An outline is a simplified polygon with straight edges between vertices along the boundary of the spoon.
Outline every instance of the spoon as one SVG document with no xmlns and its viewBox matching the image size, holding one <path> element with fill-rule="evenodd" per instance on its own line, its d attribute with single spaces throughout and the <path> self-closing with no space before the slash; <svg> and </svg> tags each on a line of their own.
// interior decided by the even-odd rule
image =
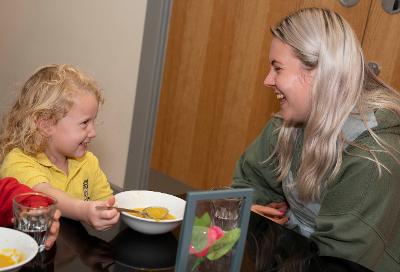
<svg viewBox="0 0 400 272">
<path fill-rule="evenodd" d="M 96 206 L 97 211 L 98 210 L 108 210 L 115 209 L 118 211 L 122 212 L 135 213 L 141 215 L 145 218 L 153 219 L 156 220 L 160 220 L 164 218 L 168 215 L 169 211 L 167 208 L 163 207 L 150 206 L 145 208 L 141 211 L 137 211 L 139 210 L 125 208 L 113 206 L 110 207 L 106 206 Z"/>
</svg>

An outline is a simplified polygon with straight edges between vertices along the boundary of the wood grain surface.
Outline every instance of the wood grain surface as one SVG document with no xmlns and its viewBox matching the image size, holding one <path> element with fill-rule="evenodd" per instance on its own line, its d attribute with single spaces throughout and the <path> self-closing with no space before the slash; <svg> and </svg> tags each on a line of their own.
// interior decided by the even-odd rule
<svg viewBox="0 0 400 272">
<path fill-rule="evenodd" d="M 268 55 L 271 39 L 270 27 L 288 13 L 302 7 L 317 6 L 336 10 L 348 20 L 357 33 L 358 37 L 362 40 L 367 20 L 371 0 L 364 0 L 352 8 L 343 7 L 338 0 L 302 1 L 296 0 L 174 0 L 171 17 L 168 42 L 152 157 L 151 167 L 155 170 L 179 180 L 195 188 L 203 189 L 230 184 L 235 164 L 240 155 L 259 133 L 273 113 L 280 109 L 272 90 L 263 86 L 263 81 L 269 69 Z"/>
</svg>

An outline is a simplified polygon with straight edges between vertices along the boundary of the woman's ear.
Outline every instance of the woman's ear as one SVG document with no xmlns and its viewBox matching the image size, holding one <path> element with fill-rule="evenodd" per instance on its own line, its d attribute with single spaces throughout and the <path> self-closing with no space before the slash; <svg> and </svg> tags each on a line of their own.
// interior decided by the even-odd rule
<svg viewBox="0 0 400 272">
<path fill-rule="evenodd" d="M 315 69 L 306 70 L 304 74 L 304 79 L 307 84 L 311 85 L 313 83 L 316 73 L 316 69 L 314 68 Z"/>
<path fill-rule="evenodd" d="M 302 83 L 310 86 L 313 84 L 315 76 L 317 72 L 317 68 L 311 69 L 302 68 L 299 73 L 299 79 Z"/>
<path fill-rule="evenodd" d="M 37 119 L 36 125 L 38 130 L 41 135 L 45 137 L 49 137 L 51 134 L 52 128 L 54 124 L 54 120 L 50 118 L 51 119 L 47 118 L 41 117 Z"/>
</svg>

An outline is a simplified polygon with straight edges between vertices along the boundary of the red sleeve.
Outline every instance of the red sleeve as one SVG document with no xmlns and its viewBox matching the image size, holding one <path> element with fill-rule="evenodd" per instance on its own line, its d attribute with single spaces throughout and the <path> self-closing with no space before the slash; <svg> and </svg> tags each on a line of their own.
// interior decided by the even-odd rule
<svg viewBox="0 0 400 272">
<path fill-rule="evenodd" d="M 7 226 L 11 225 L 12 213 L 12 200 L 14 196 L 18 194 L 32 191 L 32 189 L 25 185 L 19 183 L 15 178 L 8 177 L 6 178 L 0 179 L 0 226 Z"/>
</svg>

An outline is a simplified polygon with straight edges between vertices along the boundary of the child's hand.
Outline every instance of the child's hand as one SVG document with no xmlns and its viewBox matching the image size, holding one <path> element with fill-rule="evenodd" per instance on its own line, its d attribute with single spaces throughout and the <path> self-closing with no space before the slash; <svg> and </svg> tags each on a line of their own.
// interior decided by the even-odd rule
<svg viewBox="0 0 400 272">
<path fill-rule="evenodd" d="M 279 224 L 285 224 L 288 220 L 288 219 L 285 215 L 286 212 L 288 207 L 287 206 L 286 202 L 273 202 L 264 206 L 255 204 L 256 205 L 252 205 L 251 210 L 252 211 L 261 215 Z"/>
<path fill-rule="evenodd" d="M 110 207 L 114 205 L 115 201 L 114 195 L 108 199 L 104 201 L 92 201 L 84 202 L 86 211 L 86 222 L 90 225 L 97 230 L 105 230 L 109 229 L 113 226 L 118 223 L 119 218 L 120 214 L 117 210 L 113 209 L 109 210 L 99 210 L 94 207 L 99 206 L 106 206 Z"/>
</svg>

